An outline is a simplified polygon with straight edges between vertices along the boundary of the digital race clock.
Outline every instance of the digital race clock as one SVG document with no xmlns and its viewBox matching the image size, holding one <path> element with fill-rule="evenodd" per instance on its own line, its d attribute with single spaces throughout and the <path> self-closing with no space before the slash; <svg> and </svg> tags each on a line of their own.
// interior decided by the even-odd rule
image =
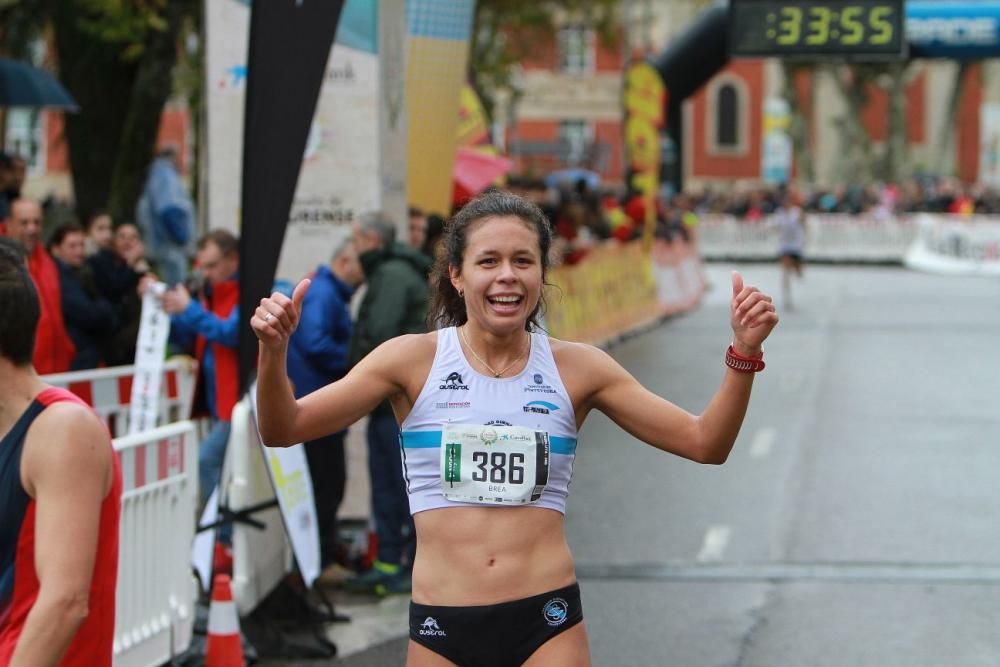
<svg viewBox="0 0 1000 667">
<path fill-rule="evenodd" d="M 729 17 L 729 47 L 731 56 L 788 57 L 847 57 L 853 59 L 890 59 L 903 57 L 905 53 L 904 0 L 730 0 Z"/>
</svg>

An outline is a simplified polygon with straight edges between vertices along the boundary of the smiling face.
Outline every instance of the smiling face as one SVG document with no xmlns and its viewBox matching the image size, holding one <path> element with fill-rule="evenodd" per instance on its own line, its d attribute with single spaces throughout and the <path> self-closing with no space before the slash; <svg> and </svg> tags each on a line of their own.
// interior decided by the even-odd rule
<svg viewBox="0 0 1000 667">
<path fill-rule="evenodd" d="M 486 218 L 476 223 L 469 233 L 461 267 L 448 267 L 452 284 L 459 293 L 463 293 L 468 317 L 479 325 L 498 334 L 525 328 L 525 323 L 539 302 L 543 281 L 540 243 L 535 230 L 517 216 Z"/>
</svg>

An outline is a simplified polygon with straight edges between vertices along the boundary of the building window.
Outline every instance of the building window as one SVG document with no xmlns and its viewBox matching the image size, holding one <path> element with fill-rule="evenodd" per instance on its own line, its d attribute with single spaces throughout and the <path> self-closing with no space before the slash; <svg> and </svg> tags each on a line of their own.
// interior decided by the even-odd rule
<svg viewBox="0 0 1000 667">
<path fill-rule="evenodd" d="M 734 84 L 724 84 L 718 88 L 716 106 L 716 134 L 718 146 L 722 148 L 735 148 L 739 146 L 738 125 L 739 113 L 738 94 Z"/>
<path fill-rule="evenodd" d="M 559 137 L 564 151 L 565 161 L 568 166 L 579 166 L 584 163 L 589 149 L 593 141 L 593 129 L 589 122 L 581 120 L 569 120 L 560 122 Z"/>
<path fill-rule="evenodd" d="M 5 131 L 4 152 L 20 156 L 26 160 L 29 174 L 37 174 L 45 171 L 45 140 L 44 125 L 45 117 L 44 112 L 38 109 L 20 108 L 7 108 L 5 115 Z"/>
<path fill-rule="evenodd" d="M 749 92 L 744 81 L 732 75 L 725 75 L 709 86 L 707 98 L 709 105 L 709 127 L 707 139 L 709 154 L 722 155 L 744 155 L 748 149 L 747 134 Z"/>
<path fill-rule="evenodd" d="M 594 37 L 593 32 L 582 25 L 576 24 L 566 26 L 559 30 L 558 35 L 559 65 L 561 73 L 572 75 L 587 74 L 593 72 L 594 60 Z"/>
</svg>

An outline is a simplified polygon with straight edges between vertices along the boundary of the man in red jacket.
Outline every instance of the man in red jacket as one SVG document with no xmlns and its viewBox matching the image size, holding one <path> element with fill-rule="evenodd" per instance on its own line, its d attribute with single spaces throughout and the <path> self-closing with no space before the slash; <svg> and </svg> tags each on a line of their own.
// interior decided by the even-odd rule
<svg viewBox="0 0 1000 667">
<path fill-rule="evenodd" d="M 20 242 L 27 252 L 29 271 L 37 291 L 41 309 L 36 332 L 36 341 L 33 360 L 34 367 L 39 374 L 59 373 L 68 371 L 75 355 L 75 348 L 65 328 L 62 313 L 60 280 L 58 268 L 41 243 L 42 213 L 40 205 L 32 199 L 20 198 L 12 203 L 9 215 L 5 222 L 7 236 Z"/>
<path fill-rule="evenodd" d="M 201 389 L 204 393 L 212 418 L 212 427 L 199 449 L 199 478 L 203 501 L 207 500 L 219 481 L 230 430 L 232 408 L 238 400 L 238 355 L 239 327 L 238 306 L 239 302 L 238 279 L 239 258 L 237 238 L 227 231 L 216 229 L 207 233 L 198 243 L 197 266 L 206 283 L 200 299 L 193 298 L 182 284 L 167 291 L 163 298 L 163 308 L 171 317 L 171 338 L 182 345 L 193 341 L 200 368 Z"/>
</svg>

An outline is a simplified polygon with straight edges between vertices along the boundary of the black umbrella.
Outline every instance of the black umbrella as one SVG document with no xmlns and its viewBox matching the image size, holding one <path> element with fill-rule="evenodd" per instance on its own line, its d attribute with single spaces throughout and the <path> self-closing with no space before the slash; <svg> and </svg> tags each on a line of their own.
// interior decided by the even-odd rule
<svg viewBox="0 0 1000 667">
<path fill-rule="evenodd" d="M 0 107 L 22 106 L 27 107 L 52 107 L 75 111 L 79 108 L 75 101 L 61 84 L 48 72 L 20 61 L 0 58 Z"/>
</svg>

